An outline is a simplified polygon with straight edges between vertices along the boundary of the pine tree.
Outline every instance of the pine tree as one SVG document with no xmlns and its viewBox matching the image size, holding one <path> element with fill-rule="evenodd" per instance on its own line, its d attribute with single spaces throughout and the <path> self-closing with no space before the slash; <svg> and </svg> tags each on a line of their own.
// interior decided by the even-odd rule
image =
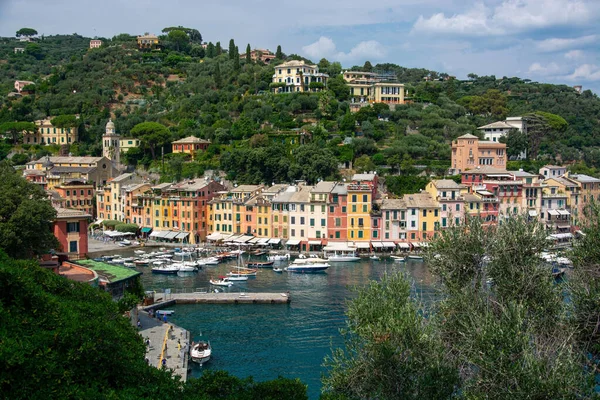
<svg viewBox="0 0 600 400">
<path fill-rule="evenodd" d="M 211 42 L 209 42 L 206 49 L 206 57 L 209 58 L 213 58 L 216 56 L 216 52 L 215 45 Z"/>
<path fill-rule="evenodd" d="M 277 59 L 281 59 L 281 61 L 284 57 L 284 56 L 281 49 L 281 45 L 278 45 L 277 48 L 276 53 L 276 57 Z"/>
<path fill-rule="evenodd" d="M 223 51 L 221 46 L 220 42 L 217 42 L 216 45 L 216 54 L 217 56 L 221 55 Z"/>
<path fill-rule="evenodd" d="M 234 54 L 236 46 L 235 47 L 234 39 L 230 39 L 229 44 L 229 59 L 232 60 L 233 60 L 235 56 Z"/>
<path fill-rule="evenodd" d="M 251 63 L 252 59 L 251 58 L 251 47 L 249 43 L 247 44 L 246 53 L 246 61 L 247 63 Z"/>
</svg>

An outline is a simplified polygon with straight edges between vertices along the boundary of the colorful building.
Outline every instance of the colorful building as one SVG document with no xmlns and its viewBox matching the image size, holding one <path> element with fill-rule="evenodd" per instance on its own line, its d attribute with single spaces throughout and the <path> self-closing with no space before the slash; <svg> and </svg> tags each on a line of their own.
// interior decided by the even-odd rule
<svg viewBox="0 0 600 400">
<path fill-rule="evenodd" d="M 142 49 L 152 49 L 156 48 L 159 44 L 159 40 L 157 36 L 153 34 L 145 33 L 144 35 L 138 36 L 137 37 L 137 43 L 139 48 Z"/>
<path fill-rule="evenodd" d="M 348 241 L 369 242 L 371 239 L 371 220 L 372 198 L 373 189 L 370 185 L 363 183 L 352 183 L 346 185 L 348 195 L 347 199 L 348 203 L 347 213 Z"/>
<path fill-rule="evenodd" d="M 88 252 L 88 221 L 92 216 L 80 210 L 61 208 L 57 208 L 57 215 L 53 224 L 53 232 L 59 243 L 59 251 L 67 254 L 69 259 L 78 259 L 85 258 Z"/>
<path fill-rule="evenodd" d="M 398 104 L 404 104 L 404 99 L 405 95 L 404 84 L 398 83 L 395 74 L 380 74 L 371 72 L 355 71 L 344 71 L 342 75 L 347 84 L 350 89 L 350 111 L 355 112 L 364 106 L 376 103 L 384 103 L 389 105 L 392 109 Z"/>
<path fill-rule="evenodd" d="M 467 170 L 471 170 L 480 167 L 506 168 L 506 163 L 507 159 L 506 152 L 506 144 L 480 140 L 478 137 L 470 134 L 465 134 L 452 142 L 451 165 L 451 170 L 455 173 L 460 173 Z"/>
<path fill-rule="evenodd" d="M 64 200 L 64 207 L 70 209 L 75 209 L 91 216 L 95 216 L 94 203 L 95 193 L 94 186 L 85 182 L 85 181 L 74 180 L 55 186 L 53 190 Z"/>
<path fill-rule="evenodd" d="M 317 65 L 309 64 L 303 61 L 297 60 L 291 60 L 275 66 L 275 72 L 272 78 L 272 86 L 276 93 L 307 92 L 316 92 L 321 90 L 326 87 L 329 76 L 324 73 L 320 73 Z"/>
<path fill-rule="evenodd" d="M 452 225 L 457 226 L 462 223 L 464 216 L 464 199 L 463 195 L 467 192 L 467 187 L 452 180 L 446 179 L 441 180 L 434 180 L 427 185 L 425 189 L 440 206 L 440 228 L 444 229 Z"/>
<path fill-rule="evenodd" d="M 180 153 L 189 154 L 194 161 L 196 152 L 200 150 L 206 150 L 210 144 L 210 140 L 201 139 L 194 136 L 190 136 L 185 138 L 172 142 L 172 152 L 175 154 Z"/>
<path fill-rule="evenodd" d="M 66 145 L 78 142 L 78 126 L 58 128 L 52 125 L 51 121 L 54 117 L 50 117 L 45 119 L 35 121 L 36 128 L 36 132 L 23 132 L 23 144 L 47 144 Z"/>
</svg>

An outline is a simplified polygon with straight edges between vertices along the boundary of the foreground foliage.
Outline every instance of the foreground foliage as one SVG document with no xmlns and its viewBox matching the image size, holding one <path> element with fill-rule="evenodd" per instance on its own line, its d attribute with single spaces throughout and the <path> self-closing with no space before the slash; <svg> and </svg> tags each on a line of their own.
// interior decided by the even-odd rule
<svg viewBox="0 0 600 400">
<path fill-rule="evenodd" d="M 145 360 L 145 345 L 127 318 L 123 317 L 109 295 L 91 286 L 70 281 L 41 268 L 31 261 L 14 261 L 3 255 L 0 261 L 0 390 L 3 398 L 18 399 L 32 398 L 117 399 L 249 399 L 281 399 L 303 400 L 307 398 L 305 385 L 298 381 L 282 378 L 266 382 L 255 382 L 251 379 L 240 379 L 219 371 L 206 371 L 203 376 L 183 384 L 169 372 L 150 367 Z"/>
<path fill-rule="evenodd" d="M 424 307 L 410 296 L 410 286 L 402 273 L 384 277 L 380 283 L 373 283 L 359 292 L 358 297 L 349 304 L 345 350 L 337 350 L 325 361 L 329 369 L 324 379 L 325 398 L 350 399 L 376 398 L 381 399 L 413 398 L 516 399 L 570 399 L 595 398 L 594 383 L 595 362 L 590 362 L 590 351 L 598 348 L 597 323 L 591 323 L 598 315 L 598 283 L 588 280 L 584 290 L 577 281 L 572 284 L 573 304 L 564 301 L 564 287 L 555 283 L 549 267 L 542 263 L 538 255 L 547 245 L 545 228 L 525 217 L 515 216 L 496 226 L 484 226 L 479 218 L 469 219 L 464 226 L 454 226 L 443 232 L 430 248 L 427 256 L 432 272 L 441 278 L 432 306 Z M 595 233 L 585 237 L 595 237 L 595 253 L 600 244 L 597 224 Z"/>
</svg>

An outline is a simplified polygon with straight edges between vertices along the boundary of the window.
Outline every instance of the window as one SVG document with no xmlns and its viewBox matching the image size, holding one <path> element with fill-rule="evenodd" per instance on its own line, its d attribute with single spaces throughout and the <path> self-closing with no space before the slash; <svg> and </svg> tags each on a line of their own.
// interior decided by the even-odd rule
<svg viewBox="0 0 600 400">
<path fill-rule="evenodd" d="M 351 197 L 352 202 L 355 202 L 353 203 L 357 202 L 357 195 L 353 194 L 355 195 L 352 195 L 352 199 Z"/>
<path fill-rule="evenodd" d="M 425 231 L 427 230 L 427 224 L 428 223 L 424 222 L 422 224 L 422 230 Z"/>
<path fill-rule="evenodd" d="M 315 221 L 312 217 L 310 220 L 310 225 L 311 227 L 315 226 Z"/>
<path fill-rule="evenodd" d="M 442 211 L 445 211 L 443 212 L 447 211 L 447 207 L 446 204 L 443 204 L 442 207 Z"/>
<path fill-rule="evenodd" d="M 70 241 L 69 244 L 69 252 L 73 253 L 77 253 L 78 251 L 78 245 L 77 241 Z"/>
<path fill-rule="evenodd" d="M 342 206 L 342 212 L 344 215 L 347 211 L 347 207 L 346 206 Z"/>
<path fill-rule="evenodd" d="M 358 218 L 358 226 L 361 227 L 364 225 L 363 220 L 363 218 Z"/>
<path fill-rule="evenodd" d="M 358 238 L 363 238 L 363 231 L 361 230 L 362 231 L 358 231 Z"/>
<path fill-rule="evenodd" d="M 411 209 L 411 215 L 414 216 L 416 215 L 416 209 Z"/>
<path fill-rule="evenodd" d="M 444 216 L 444 218 L 442 218 L 442 227 L 446 227 L 447 225 L 447 220 Z"/>
<path fill-rule="evenodd" d="M 366 195 L 363 195 L 363 202 L 366 202 L 364 203 L 368 202 L 368 195 L 364 194 Z"/>
<path fill-rule="evenodd" d="M 357 207 L 354 203 L 352 206 L 352 212 L 356 212 L 357 211 Z"/>
<path fill-rule="evenodd" d="M 291 224 L 295 224 L 296 223 L 295 218 L 293 215 L 291 218 Z M 260 223 L 260 219 L 259 217 L 259 221 Z M 294 234 L 291 235 L 294 236 Z"/>
<path fill-rule="evenodd" d="M 340 237 L 340 231 L 335 231 L 335 238 L 339 239 Z"/>
<path fill-rule="evenodd" d="M 422 212 L 424 218 L 425 217 L 427 216 L 427 210 L 424 209 Z"/>
<path fill-rule="evenodd" d="M 300 225 L 304 225 L 305 223 L 305 217 L 300 217 Z"/>
<path fill-rule="evenodd" d="M 322 227 L 326 226 L 326 221 L 325 219 L 321 219 L 321 225 Z"/>
<path fill-rule="evenodd" d="M 365 204 L 363 206 L 363 212 L 366 212 L 364 213 L 368 212 L 368 206 L 369 205 Z"/>
<path fill-rule="evenodd" d="M 456 211 L 460 211 L 460 204 L 456 204 Z"/>
<path fill-rule="evenodd" d="M 330 213 L 334 213 L 334 206 L 330 206 L 329 211 Z"/>
<path fill-rule="evenodd" d="M 434 216 L 437 217 L 438 217 L 438 211 L 440 210 L 436 209 L 434 211 Z"/>
<path fill-rule="evenodd" d="M 335 225 L 336 227 L 340 227 L 341 225 L 341 218 L 335 218 Z"/>
<path fill-rule="evenodd" d="M 378 238 L 378 231 L 373 231 L 372 236 L 374 238 Z"/>
<path fill-rule="evenodd" d="M 79 222 L 68 222 L 67 225 L 67 233 L 78 232 L 79 232 Z"/>
</svg>

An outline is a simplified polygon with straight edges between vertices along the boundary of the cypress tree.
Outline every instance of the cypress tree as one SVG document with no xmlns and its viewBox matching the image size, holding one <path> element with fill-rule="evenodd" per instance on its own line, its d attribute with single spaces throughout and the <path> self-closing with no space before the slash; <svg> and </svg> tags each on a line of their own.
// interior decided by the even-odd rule
<svg viewBox="0 0 600 400">
<path fill-rule="evenodd" d="M 209 58 L 213 58 L 216 56 L 216 52 L 214 44 L 211 42 L 209 42 L 206 49 L 206 57 Z"/>
<path fill-rule="evenodd" d="M 246 53 L 246 61 L 247 63 L 251 63 L 251 47 L 249 43 L 247 44 Z"/>
<path fill-rule="evenodd" d="M 217 42 L 216 45 L 216 54 L 217 56 L 221 55 L 223 51 L 222 52 L 222 48 L 220 42 Z"/>
<path fill-rule="evenodd" d="M 234 69 L 236 72 L 240 70 L 240 62 L 239 51 L 237 46 L 235 46 L 234 49 L 234 57 L 235 55 L 234 62 Z"/>
<path fill-rule="evenodd" d="M 235 56 L 234 54 L 236 46 L 235 47 L 234 39 L 230 39 L 229 44 L 229 59 L 232 60 L 233 60 Z"/>
<path fill-rule="evenodd" d="M 217 89 L 218 88 L 222 87 L 221 86 L 222 81 L 219 63 L 217 62 L 215 69 L 214 78 Z"/>
<path fill-rule="evenodd" d="M 284 57 L 281 49 L 281 45 L 278 45 L 277 47 L 276 54 L 276 58 L 279 59 L 283 59 Z"/>
</svg>

